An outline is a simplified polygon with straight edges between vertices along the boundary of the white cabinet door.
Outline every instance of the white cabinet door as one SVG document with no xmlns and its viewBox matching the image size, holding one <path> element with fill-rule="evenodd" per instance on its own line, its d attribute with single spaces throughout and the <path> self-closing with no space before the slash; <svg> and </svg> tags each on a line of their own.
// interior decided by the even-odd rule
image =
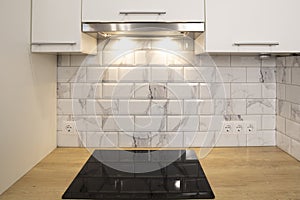
<svg viewBox="0 0 300 200">
<path fill-rule="evenodd" d="M 300 50 L 300 40 L 299 38 L 300 30 L 297 26 L 297 21 L 300 16 L 299 12 L 297 11 L 300 6 L 300 0 L 216 0 L 206 0 L 206 52 L 296 52 Z"/>
<path fill-rule="evenodd" d="M 32 0 L 32 52 L 56 52 L 95 53 L 97 43 L 95 39 L 90 36 L 81 33 L 81 0 Z"/>
<path fill-rule="evenodd" d="M 204 0 L 111 0 L 107 1 L 103 0 L 83 0 L 83 17 L 82 15 L 83 22 L 118 22 L 147 21 L 157 21 L 180 22 L 204 22 Z"/>
</svg>

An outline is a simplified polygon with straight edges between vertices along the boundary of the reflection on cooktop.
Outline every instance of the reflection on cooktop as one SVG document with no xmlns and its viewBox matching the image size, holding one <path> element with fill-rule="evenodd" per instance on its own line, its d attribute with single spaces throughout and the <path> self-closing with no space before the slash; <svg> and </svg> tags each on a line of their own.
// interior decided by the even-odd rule
<svg viewBox="0 0 300 200">
<path fill-rule="evenodd" d="M 62 199 L 213 199 L 214 195 L 212 191 L 201 166 L 194 152 L 190 150 L 162 150 L 158 151 L 136 150 L 132 151 L 106 150 L 96 150 L 83 167 L 64 194 Z"/>
</svg>

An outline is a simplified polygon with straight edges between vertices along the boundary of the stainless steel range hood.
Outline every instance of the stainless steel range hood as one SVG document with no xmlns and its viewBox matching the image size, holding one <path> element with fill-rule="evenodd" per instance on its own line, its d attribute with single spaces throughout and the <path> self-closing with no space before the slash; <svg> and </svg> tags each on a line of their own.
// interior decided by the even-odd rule
<svg viewBox="0 0 300 200">
<path fill-rule="evenodd" d="M 203 22 L 172 23 L 164 22 L 133 22 L 129 23 L 82 23 L 82 31 L 86 33 L 93 33 L 91 34 L 97 33 L 101 37 L 108 37 L 113 35 L 130 36 L 134 36 L 153 37 L 158 36 L 156 37 L 167 36 L 179 36 L 186 35 L 193 38 L 197 38 L 200 34 L 204 32 L 205 27 Z"/>
</svg>

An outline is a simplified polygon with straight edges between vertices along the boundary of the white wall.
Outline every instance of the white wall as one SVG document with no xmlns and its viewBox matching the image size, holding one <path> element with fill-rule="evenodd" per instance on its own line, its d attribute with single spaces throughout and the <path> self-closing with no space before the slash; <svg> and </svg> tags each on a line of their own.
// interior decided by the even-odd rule
<svg viewBox="0 0 300 200">
<path fill-rule="evenodd" d="M 30 55 L 30 36 L 31 0 L 1 0 L 0 5 L 0 22 L 1 26 L 0 37 L 0 92 L 1 90 L 0 102 L 0 195 L 2 193 L 56 147 L 56 62 L 56 55 Z"/>
</svg>

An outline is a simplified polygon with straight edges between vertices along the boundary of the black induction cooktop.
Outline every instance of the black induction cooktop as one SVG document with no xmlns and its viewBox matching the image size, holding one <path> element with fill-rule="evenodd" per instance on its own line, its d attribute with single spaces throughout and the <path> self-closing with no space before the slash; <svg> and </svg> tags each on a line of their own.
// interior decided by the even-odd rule
<svg viewBox="0 0 300 200">
<path fill-rule="evenodd" d="M 114 150 L 96 150 L 91 156 L 63 195 L 62 199 L 122 199 L 126 200 L 141 199 L 158 199 L 162 200 L 167 199 L 214 199 L 214 195 L 201 166 L 194 152 L 190 150 L 161 150 L 157 151 L 139 150 L 130 151 Z"/>
</svg>

